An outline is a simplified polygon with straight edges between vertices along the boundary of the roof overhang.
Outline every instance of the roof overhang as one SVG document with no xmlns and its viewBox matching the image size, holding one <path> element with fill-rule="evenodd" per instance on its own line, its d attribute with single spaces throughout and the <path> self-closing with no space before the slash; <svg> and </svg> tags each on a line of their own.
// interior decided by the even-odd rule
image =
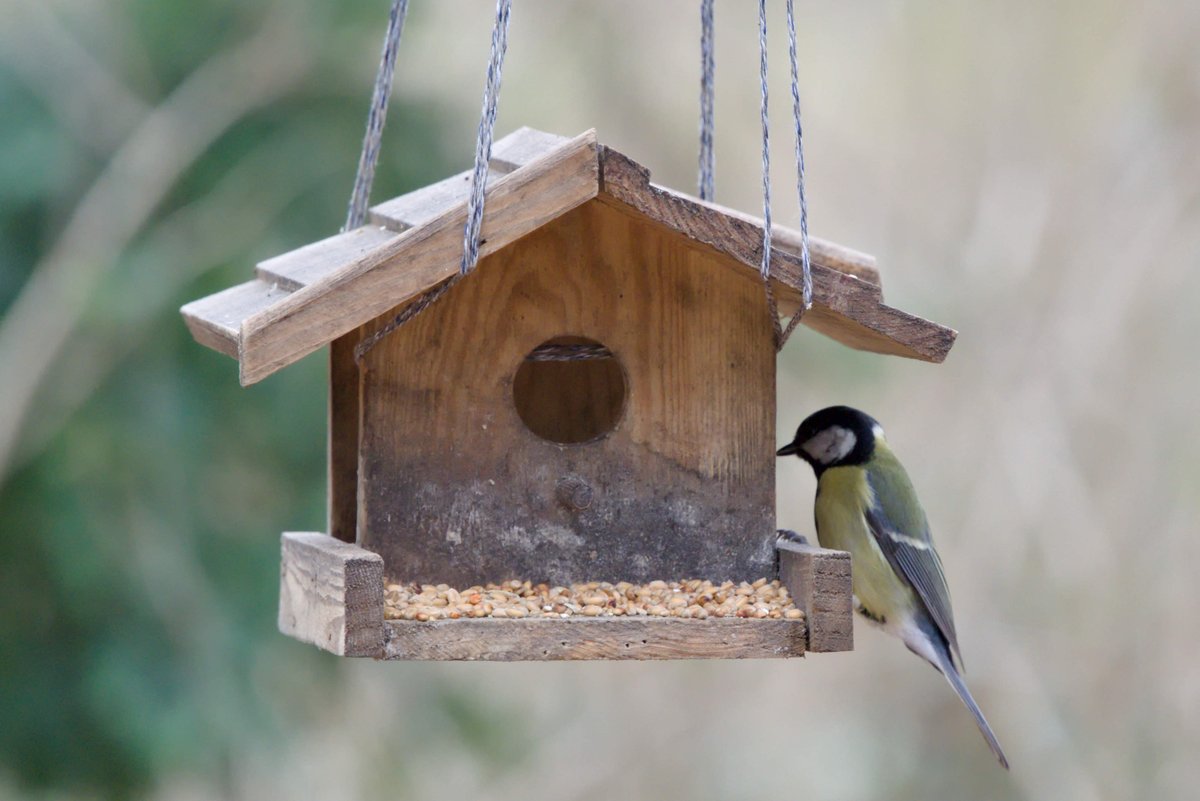
<svg viewBox="0 0 1200 801">
<path fill-rule="evenodd" d="M 257 264 L 256 279 L 183 306 L 181 312 L 198 342 L 238 359 L 244 386 L 258 381 L 451 278 L 459 270 L 471 173 L 465 172 L 373 207 L 368 224 Z M 763 236 L 761 220 L 652 184 L 647 170 L 620 153 L 597 143 L 594 130 L 570 140 L 524 127 L 494 144 L 488 180 L 480 249 L 481 259 L 593 198 L 677 232 L 683 241 L 727 256 L 731 267 L 758 281 Z M 813 306 L 803 317 L 803 324 L 853 348 L 941 363 L 954 343 L 956 331 L 885 305 L 873 257 L 811 236 Z M 790 313 L 800 306 L 801 267 L 799 233 L 773 225 L 771 258 L 772 282 L 782 312 Z"/>
</svg>

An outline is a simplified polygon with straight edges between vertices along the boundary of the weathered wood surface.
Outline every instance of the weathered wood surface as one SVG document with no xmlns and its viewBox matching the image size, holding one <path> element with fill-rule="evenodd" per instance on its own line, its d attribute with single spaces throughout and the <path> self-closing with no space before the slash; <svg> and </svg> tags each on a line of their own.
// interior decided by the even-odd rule
<svg viewBox="0 0 1200 801">
<path fill-rule="evenodd" d="M 499 172 L 509 172 L 525 165 L 549 152 L 569 143 L 569 138 L 535 129 L 525 126 L 502 138 L 493 146 L 489 166 L 491 170 Z"/>
<path fill-rule="evenodd" d="M 256 275 L 260 280 L 277 283 L 283 289 L 292 292 L 310 284 L 326 275 L 332 266 L 343 264 L 361 259 L 381 246 L 391 242 L 398 236 L 397 232 L 381 228 L 377 225 L 367 224 L 353 230 L 338 234 L 261 262 L 256 266 Z"/>
<path fill-rule="evenodd" d="M 804 324 L 853 348 L 935 362 L 943 361 L 956 337 L 955 331 L 884 305 L 879 285 L 848 275 L 846 262 L 854 253 L 845 249 L 827 248 L 817 239 L 812 246 L 813 309 L 803 319 Z M 651 184 L 648 170 L 614 150 L 601 148 L 602 201 L 624 207 L 683 235 L 685 240 L 708 247 L 732 257 L 745 270 L 759 271 L 762 250 L 762 222 L 742 215 L 730 215 L 710 205 Z M 799 256 L 773 246 L 771 258 L 773 284 L 782 312 L 792 312 L 800 303 L 801 269 Z M 874 265 L 861 264 L 859 271 Z"/>
<path fill-rule="evenodd" d="M 186 304 L 181 309 L 181 313 L 193 337 L 201 344 L 234 358 L 239 358 L 239 346 L 242 321 L 280 301 L 289 294 L 287 290 L 272 282 L 253 280 Z"/>
<path fill-rule="evenodd" d="M 876 285 L 882 285 L 876 257 L 818 237 L 809 236 L 810 261 L 850 275 Z M 762 220 L 746 213 L 651 183 L 652 188 L 670 193 L 717 213 L 757 227 L 761 244 Z M 772 226 L 772 247 L 800 259 L 802 248 L 802 234 L 798 231 L 777 224 Z"/>
<path fill-rule="evenodd" d="M 379 555 L 320 533 L 287 532 L 281 537 L 281 572 L 278 626 L 282 633 L 338 655 L 379 657 L 382 649 L 384 600 L 383 563 Z"/>
<path fill-rule="evenodd" d="M 461 260 L 462 232 L 467 216 L 466 204 L 457 204 L 424 225 L 405 232 L 363 258 L 293 294 L 242 322 L 241 383 L 251 384 L 403 302 L 456 273 Z M 596 195 L 597 183 L 596 136 L 590 131 L 524 167 L 495 180 L 488 193 L 487 212 L 482 226 L 481 257 L 494 253 Z"/>
<path fill-rule="evenodd" d="M 336 339 L 330 344 L 329 359 L 327 454 L 328 531 L 336 539 L 352 543 L 356 542 L 358 495 L 358 457 L 360 414 L 360 374 L 354 358 L 354 349 L 360 337 L 357 330 Z"/>
<path fill-rule="evenodd" d="M 781 539 L 777 544 L 780 560 L 779 574 L 797 606 L 805 611 L 808 628 L 808 650 L 814 652 L 853 651 L 853 598 L 850 555 L 846 552 L 829 550 L 802 543 Z"/>
<path fill-rule="evenodd" d="M 537 661 L 616 659 L 644 660 L 710 658 L 719 659 L 767 658 L 803 656 L 806 642 L 805 620 L 708 619 L 704 621 L 666 618 L 573 618 L 559 619 L 496 620 L 492 619 L 453 620 L 421 623 L 413 621 L 385 621 L 384 658 L 391 660 L 444 660 Z"/>
<path fill-rule="evenodd" d="M 462 585 L 519 578 L 560 583 L 599 580 L 647 581 L 666 576 L 751 580 L 774 572 L 775 353 L 761 285 L 728 268 L 727 258 L 710 250 L 677 247 L 677 237 L 653 223 L 591 201 L 486 259 L 439 302 L 379 342 L 363 359 L 363 413 L 359 543 L 384 555 L 390 578 Z M 512 394 L 516 374 L 530 351 L 552 337 L 567 334 L 585 337 L 609 347 L 624 373 L 625 411 L 613 431 L 596 442 L 565 447 L 531 433 L 517 413 Z M 572 509 L 558 498 L 557 483 L 568 476 L 593 490 L 587 509 Z M 606 370 L 583 370 L 578 380 L 608 380 Z M 537 385 L 549 396 L 562 371 Z"/>
<path fill-rule="evenodd" d="M 184 316 L 197 341 L 240 360 L 242 383 L 252 383 L 451 276 L 459 260 L 469 178 L 467 171 L 372 208 L 370 224 L 262 262 L 257 269 L 259 279 L 183 307 Z M 496 251 L 550 219 L 597 194 L 615 206 L 647 216 L 681 236 L 685 246 L 712 248 L 732 258 L 731 263 L 748 275 L 759 268 L 762 223 L 751 216 L 650 184 L 648 171 L 613 150 L 599 149 L 591 132 L 571 140 L 523 127 L 496 143 L 490 168 L 482 253 Z M 854 348 L 936 362 L 945 358 L 956 332 L 883 304 L 874 258 L 814 237 L 810 239 L 814 268 L 815 307 L 805 316 L 806 325 Z M 800 265 L 798 233 L 776 225 L 772 261 L 780 310 L 789 314 L 799 305 Z"/>
</svg>

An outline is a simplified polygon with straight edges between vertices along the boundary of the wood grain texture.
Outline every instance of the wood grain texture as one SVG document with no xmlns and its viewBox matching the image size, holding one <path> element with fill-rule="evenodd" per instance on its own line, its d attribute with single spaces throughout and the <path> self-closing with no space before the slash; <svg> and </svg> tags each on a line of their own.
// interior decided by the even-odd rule
<svg viewBox="0 0 1200 801">
<path fill-rule="evenodd" d="M 880 286 L 860 279 L 822 261 L 833 249 L 812 248 L 813 308 L 804 318 L 805 325 L 857 349 L 941 363 L 957 336 L 955 331 L 884 305 Z M 688 197 L 651 184 L 647 170 L 614 150 L 601 148 L 601 200 L 646 217 L 696 243 L 732 257 L 739 268 L 757 273 L 762 260 L 762 222 L 742 215 L 733 216 Z M 773 246 L 771 257 L 773 285 L 782 311 L 788 313 L 800 305 L 800 257 Z M 840 252 L 835 260 L 845 260 L 847 252 Z"/>
<path fill-rule="evenodd" d="M 520 168 L 552 151 L 568 144 L 570 138 L 534 129 L 526 126 L 518 129 L 496 142 L 492 149 L 489 169 L 498 172 L 507 172 Z"/>
<path fill-rule="evenodd" d="M 399 231 L 425 224 L 435 219 L 453 205 L 467 202 L 470 190 L 471 170 L 466 170 L 448 178 L 377 205 L 370 210 L 370 219 L 375 224 Z M 486 186 L 490 187 L 497 178 L 525 166 L 559 148 L 570 145 L 570 139 L 523 127 L 497 141 L 493 146 Z"/>
<path fill-rule="evenodd" d="M 561 583 L 594 580 L 646 581 L 665 576 L 750 580 L 774 573 L 775 355 L 761 284 L 727 267 L 727 257 L 709 250 L 679 246 L 679 236 L 641 218 L 591 201 L 487 258 L 439 302 L 382 340 L 365 356 L 358 543 L 385 556 L 389 578 L 461 585 L 518 578 Z M 522 424 L 512 397 L 514 377 L 529 352 L 547 339 L 564 335 L 585 337 L 610 347 L 625 373 L 626 411 L 609 436 L 587 444 L 561 445 L 539 438 Z M 589 485 L 592 500 L 586 509 L 570 508 L 558 499 L 557 484 L 566 477 Z"/>
<path fill-rule="evenodd" d="M 184 305 L 180 311 L 192 335 L 200 344 L 237 359 L 239 355 L 240 332 L 242 320 L 266 309 L 286 296 L 289 291 L 272 282 L 252 280 Z"/>
<path fill-rule="evenodd" d="M 385 621 L 384 659 L 526 661 L 621 659 L 647 660 L 711 658 L 728 659 L 793 657 L 805 654 L 805 621 L 781 620 L 711 619 L 702 621 L 664 618 L 572 618 L 560 619 L 493 620 L 481 619 L 427 622 Z"/>
<path fill-rule="evenodd" d="M 336 339 L 330 345 L 329 360 L 328 413 L 327 444 L 328 466 L 327 491 L 328 530 L 335 539 L 352 543 L 356 541 L 358 496 L 358 463 L 360 404 L 360 374 L 354 358 L 354 349 L 360 338 L 358 329 Z"/>
<path fill-rule="evenodd" d="M 396 231 L 381 229 L 378 225 L 368 224 L 347 232 L 335 235 L 261 262 L 256 266 L 256 275 L 260 280 L 276 283 L 282 288 L 292 292 L 310 284 L 327 274 L 331 267 L 361 259 L 371 252 L 395 239 L 398 235 Z"/>
<path fill-rule="evenodd" d="M 850 556 L 847 552 L 828 550 L 802 543 L 781 540 L 777 544 L 780 560 L 779 574 L 797 606 L 805 611 L 808 628 L 808 650 L 814 652 L 853 651 L 853 599 Z"/>
<path fill-rule="evenodd" d="M 258 265 L 260 279 L 184 306 L 182 311 L 193 334 L 200 343 L 241 360 L 241 382 L 253 383 L 376 316 L 443 281 L 458 263 L 461 238 L 455 231 L 464 221 L 470 173 L 464 172 L 372 208 L 371 225 L 309 245 Z M 597 193 L 603 179 L 605 200 L 629 212 L 642 214 L 681 236 L 682 246 L 710 248 L 731 257 L 730 264 L 740 270 L 758 270 L 762 221 L 742 213 L 655 186 L 646 170 L 613 150 L 602 149 L 605 176 L 600 176 L 594 133 L 570 140 L 524 127 L 497 142 L 490 167 L 483 253 L 492 252 Z M 809 327 L 857 349 L 936 362 L 944 359 L 955 339 L 955 331 L 884 305 L 878 285 L 878 270 L 872 257 L 815 237 L 811 239 L 816 305 L 803 320 Z M 780 310 L 789 314 L 799 306 L 799 234 L 779 226 L 774 229 L 773 271 Z"/>
<path fill-rule="evenodd" d="M 242 384 L 252 384 L 362 324 L 455 274 L 461 259 L 463 229 L 466 219 L 466 204 L 455 205 L 421 227 L 409 229 L 378 249 L 242 321 L 240 359 Z M 486 257 L 594 197 L 599 186 L 595 136 L 591 130 L 521 168 L 496 179 L 488 191 L 480 254 Z"/>
<path fill-rule="evenodd" d="M 876 285 L 882 285 L 876 257 L 857 250 L 816 237 L 809 236 L 810 261 L 847 274 Z M 762 220 L 749 214 L 653 184 L 655 188 L 669 192 L 712 211 L 757 227 L 761 233 Z M 802 236 L 800 232 L 780 225 L 772 225 L 772 246 L 800 260 L 802 247 Z"/>
<path fill-rule="evenodd" d="M 382 649 L 384 597 L 382 560 L 378 555 L 320 533 L 286 532 L 281 537 L 281 572 L 278 626 L 282 633 L 338 655 L 379 657 Z"/>
</svg>

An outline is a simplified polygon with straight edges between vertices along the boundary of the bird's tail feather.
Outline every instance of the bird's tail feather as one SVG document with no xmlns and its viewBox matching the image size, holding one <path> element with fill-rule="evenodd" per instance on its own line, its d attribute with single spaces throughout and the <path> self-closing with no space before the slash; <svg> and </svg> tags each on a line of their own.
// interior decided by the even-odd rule
<svg viewBox="0 0 1200 801">
<path fill-rule="evenodd" d="M 996 737 L 959 673 L 952 662 L 947 649 L 938 649 L 941 664 L 937 665 L 956 693 L 973 716 L 981 733 L 987 742 L 990 749 L 1004 768 L 1009 770 L 1009 763 Z"/>
</svg>

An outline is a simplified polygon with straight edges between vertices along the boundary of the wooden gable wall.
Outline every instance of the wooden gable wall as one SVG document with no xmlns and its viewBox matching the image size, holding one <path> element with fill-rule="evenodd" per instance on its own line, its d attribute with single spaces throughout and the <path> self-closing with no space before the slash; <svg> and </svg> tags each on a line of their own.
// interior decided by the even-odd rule
<svg viewBox="0 0 1200 801">
<path fill-rule="evenodd" d="M 761 284 L 723 262 L 724 257 L 621 208 L 592 200 L 482 261 L 476 271 L 433 306 L 379 342 L 363 359 L 357 523 L 359 544 L 382 555 L 391 579 L 458 584 L 517 578 L 557 582 L 685 578 L 746 579 L 773 574 L 775 352 Z M 546 340 L 562 335 L 586 336 L 611 348 L 625 373 L 626 406 L 616 429 L 596 442 L 563 446 L 537 437 L 521 422 L 512 399 L 513 379 L 526 354 Z M 585 488 L 583 502 L 563 500 L 563 484 Z"/>
</svg>

